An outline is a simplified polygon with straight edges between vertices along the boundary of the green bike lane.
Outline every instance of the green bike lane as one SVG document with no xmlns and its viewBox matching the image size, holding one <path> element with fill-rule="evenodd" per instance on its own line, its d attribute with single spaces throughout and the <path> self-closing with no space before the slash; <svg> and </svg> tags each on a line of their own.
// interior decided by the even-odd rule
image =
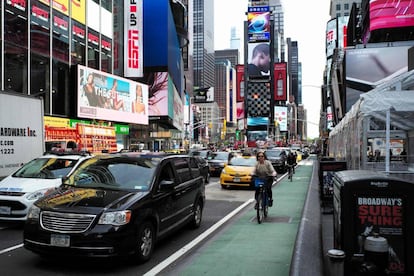
<svg viewBox="0 0 414 276">
<path fill-rule="evenodd" d="M 256 218 L 256 211 L 251 204 L 247 206 L 248 210 L 240 216 L 228 227 L 222 231 L 211 241 L 197 249 L 192 255 L 187 262 L 175 275 L 271 275 L 289 275 L 290 268 L 298 230 L 302 217 L 302 213 L 313 169 L 313 162 L 304 159 L 296 169 L 292 182 L 285 177 L 273 187 L 274 206 L 269 209 L 269 215 L 262 224 L 258 224 Z"/>
</svg>

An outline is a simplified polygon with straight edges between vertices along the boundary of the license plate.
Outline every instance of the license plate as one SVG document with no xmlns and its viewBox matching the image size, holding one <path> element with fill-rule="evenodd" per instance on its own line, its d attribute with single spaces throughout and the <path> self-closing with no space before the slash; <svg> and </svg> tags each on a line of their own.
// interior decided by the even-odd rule
<svg viewBox="0 0 414 276">
<path fill-rule="evenodd" d="M 51 245 L 61 247 L 69 247 L 70 245 L 70 236 L 68 235 L 55 234 L 51 234 L 50 243 Z"/>
<path fill-rule="evenodd" d="M 232 180 L 235 182 L 240 182 L 241 181 L 240 178 L 236 177 Z"/>
<path fill-rule="evenodd" d="M 10 215 L 11 213 L 11 207 L 7 206 L 0 206 L 0 214 L 5 215 Z"/>
</svg>

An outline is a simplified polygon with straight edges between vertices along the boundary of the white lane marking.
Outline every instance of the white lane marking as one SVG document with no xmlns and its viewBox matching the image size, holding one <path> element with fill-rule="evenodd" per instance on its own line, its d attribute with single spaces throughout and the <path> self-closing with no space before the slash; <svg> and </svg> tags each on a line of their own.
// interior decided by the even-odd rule
<svg viewBox="0 0 414 276">
<path fill-rule="evenodd" d="M 160 263 L 144 274 L 144 276 L 149 276 L 156 275 L 166 268 L 168 266 L 178 259 L 195 246 L 199 243 L 205 239 L 216 230 L 231 218 L 248 205 L 252 203 L 255 199 L 249 199 L 241 205 L 219 221 L 204 232 L 195 239 L 190 242 L 184 246 L 162 262 Z"/>
<path fill-rule="evenodd" d="M 18 244 L 18 245 L 11 247 L 5 249 L 0 251 L 0 255 L 6 253 L 10 251 L 12 251 L 21 247 L 23 247 L 23 244 Z"/>
</svg>

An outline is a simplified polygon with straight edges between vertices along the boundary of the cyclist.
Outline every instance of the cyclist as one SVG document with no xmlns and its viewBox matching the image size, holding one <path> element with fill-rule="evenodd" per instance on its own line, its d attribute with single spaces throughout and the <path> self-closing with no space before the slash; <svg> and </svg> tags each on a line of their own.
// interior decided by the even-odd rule
<svg viewBox="0 0 414 276">
<path fill-rule="evenodd" d="M 257 160 L 253 174 L 256 177 L 266 179 L 265 186 L 269 198 L 269 202 L 268 206 L 271 207 L 273 203 L 272 194 L 272 189 L 273 179 L 277 174 L 271 163 L 266 157 L 265 153 L 263 151 L 259 151 L 256 155 Z M 255 194 L 255 199 L 257 200 L 258 190 L 259 189 L 256 189 Z M 257 208 L 257 202 L 256 203 L 255 208 Z"/>
<path fill-rule="evenodd" d="M 296 163 L 296 158 L 294 154 L 292 153 L 294 152 L 290 152 L 287 157 L 288 173 L 290 179 L 291 175 L 291 170 L 293 170 L 292 173 L 294 173 L 294 167 Z"/>
</svg>

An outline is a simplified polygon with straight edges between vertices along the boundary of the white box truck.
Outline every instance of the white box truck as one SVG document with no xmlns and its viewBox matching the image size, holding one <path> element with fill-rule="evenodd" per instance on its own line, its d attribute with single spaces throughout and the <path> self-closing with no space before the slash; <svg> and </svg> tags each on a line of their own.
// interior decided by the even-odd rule
<svg viewBox="0 0 414 276">
<path fill-rule="evenodd" d="M 43 120 L 44 114 L 43 103 L 43 99 L 24 95 L 0 91 L 0 179 L 14 172 L 25 163 L 44 154 L 44 125 Z"/>
</svg>

